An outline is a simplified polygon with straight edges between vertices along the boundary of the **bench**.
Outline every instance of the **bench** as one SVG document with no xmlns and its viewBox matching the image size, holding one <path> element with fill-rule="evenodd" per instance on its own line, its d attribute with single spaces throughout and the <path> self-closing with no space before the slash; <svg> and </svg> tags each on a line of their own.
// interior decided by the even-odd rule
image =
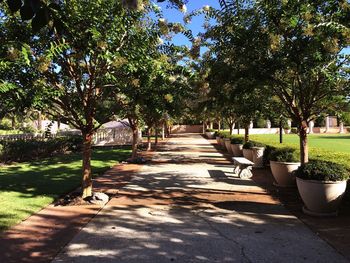
<svg viewBox="0 0 350 263">
<path fill-rule="evenodd" d="M 243 157 L 233 157 L 234 165 L 234 173 L 243 179 L 248 179 L 252 177 L 252 173 L 251 171 L 254 163 L 247 159 Z"/>
</svg>

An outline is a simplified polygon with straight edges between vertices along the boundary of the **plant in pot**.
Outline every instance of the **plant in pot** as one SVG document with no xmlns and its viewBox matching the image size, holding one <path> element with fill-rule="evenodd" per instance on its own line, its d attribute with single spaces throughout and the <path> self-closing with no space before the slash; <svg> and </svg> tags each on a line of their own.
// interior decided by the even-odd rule
<svg viewBox="0 0 350 263">
<path fill-rule="evenodd" d="M 214 136 L 216 140 L 218 145 L 220 145 L 220 136 L 218 131 L 215 131 Z"/>
<path fill-rule="evenodd" d="M 212 139 L 216 137 L 214 137 L 215 134 L 215 130 L 213 129 L 206 129 L 205 132 L 205 134 L 208 139 Z"/>
<path fill-rule="evenodd" d="M 260 168 L 264 167 L 264 155 L 265 145 L 257 142 L 253 142 L 254 146 L 252 148 L 252 155 L 253 163 L 254 163 L 253 167 Z"/>
<path fill-rule="evenodd" d="M 285 134 L 289 134 L 291 131 L 291 127 L 288 123 L 284 123 L 283 126 L 283 127 Z"/>
<path fill-rule="evenodd" d="M 349 177 L 349 171 L 342 165 L 324 161 L 311 161 L 302 165 L 294 172 L 296 177 L 297 185 L 299 193 L 304 203 L 303 211 L 307 214 L 315 216 L 336 216 L 341 201 L 346 189 L 347 181 Z"/>
<path fill-rule="evenodd" d="M 299 157 L 295 149 L 287 147 L 285 148 L 275 148 L 270 151 L 268 158 L 270 161 L 270 166 L 272 174 L 275 180 L 274 185 L 281 187 L 294 187 L 296 184 L 295 176 L 293 172 L 300 166 Z"/>
<path fill-rule="evenodd" d="M 231 138 L 231 151 L 232 149 L 233 156 L 238 157 L 243 156 L 243 149 L 244 139 L 240 137 L 235 137 Z"/>
<path fill-rule="evenodd" d="M 254 147 L 254 143 L 250 141 L 248 141 L 243 144 L 243 156 L 247 159 L 253 162 L 253 150 L 252 148 Z"/>
</svg>

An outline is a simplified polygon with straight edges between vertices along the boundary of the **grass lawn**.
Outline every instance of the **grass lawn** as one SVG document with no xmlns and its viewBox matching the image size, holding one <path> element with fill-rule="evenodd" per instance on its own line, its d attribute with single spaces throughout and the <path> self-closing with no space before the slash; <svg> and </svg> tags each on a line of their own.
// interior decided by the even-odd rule
<svg viewBox="0 0 350 263">
<path fill-rule="evenodd" d="M 19 130 L 1 130 L 0 128 L 0 135 L 4 135 L 17 134 L 22 134 L 23 132 Z"/>
<path fill-rule="evenodd" d="M 313 134 L 308 136 L 309 142 L 309 154 L 311 159 L 316 159 L 332 161 L 338 163 L 342 164 L 346 166 L 350 169 L 350 134 Z M 283 135 L 283 144 L 279 143 L 279 134 L 268 134 L 266 135 L 250 135 L 251 140 L 260 142 L 265 144 L 270 145 L 277 147 L 286 147 L 286 146 L 295 148 L 299 150 L 299 137 L 294 134 Z"/>
<path fill-rule="evenodd" d="M 81 177 L 81 168 L 82 160 L 80 152 L 75 154 L 64 155 L 33 162 L 23 163 L 0 167 L 0 231 L 5 229 L 20 222 L 47 205 L 51 203 L 58 197 L 76 188 L 80 185 Z M 130 149 L 122 149 L 100 148 L 93 151 L 92 163 L 94 176 L 101 174 L 122 160 L 124 160 L 130 156 Z"/>
</svg>

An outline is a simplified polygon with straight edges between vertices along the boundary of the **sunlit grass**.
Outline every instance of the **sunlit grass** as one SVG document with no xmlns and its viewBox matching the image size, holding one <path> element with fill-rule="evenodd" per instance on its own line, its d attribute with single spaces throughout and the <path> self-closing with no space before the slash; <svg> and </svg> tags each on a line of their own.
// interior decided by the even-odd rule
<svg viewBox="0 0 350 263">
<path fill-rule="evenodd" d="M 311 159 L 316 159 L 330 161 L 345 165 L 346 167 L 350 169 L 350 134 L 313 134 L 308 136 L 309 146 L 309 154 Z M 283 142 L 281 145 L 279 142 L 279 134 L 262 134 L 260 135 L 251 135 L 250 138 L 251 140 L 260 142 L 265 144 L 270 145 L 277 147 L 284 147 L 288 146 L 299 150 L 299 137 L 294 134 L 283 135 Z"/>
<path fill-rule="evenodd" d="M 6 166 L 0 168 L 0 231 L 20 222 L 32 214 L 38 211 L 45 206 L 51 203 L 58 197 L 76 188 L 80 185 L 81 175 L 81 154 L 75 153 L 28 163 L 23 163 Z M 92 164 L 94 176 L 101 174 L 122 160 L 124 160 L 130 156 L 130 149 L 101 149 L 93 150 L 93 157 Z"/>
</svg>

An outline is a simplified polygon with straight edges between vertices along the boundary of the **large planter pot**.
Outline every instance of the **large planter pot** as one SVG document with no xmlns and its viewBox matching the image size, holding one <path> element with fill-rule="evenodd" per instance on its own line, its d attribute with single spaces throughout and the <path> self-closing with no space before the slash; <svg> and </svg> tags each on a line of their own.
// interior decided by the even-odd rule
<svg viewBox="0 0 350 263">
<path fill-rule="evenodd" d="M 227 147 L 228 143 L 230 144 L 230 139 L 226 138 L 223 138 L 223 148 L 227 151 L 229 151 Z"/>
<path fill-rule="evenodd" d="M 304 213 L 314 216 L 336 216 L 338 208 L 340 204 L 346 189 L 346 181 L 338 181 L 334 182 L 330 181 L 302 180 L 304 179 L 296 178 L 299 193 L 303 201 L 305 206 L 303 208 Z"/>
<path fill-rule="evenodd" d="M 220 137 L 218 136 L 216 136 L 216 140 L 218 145 L 220 145 Z"/>
<path fill-rule="evenodd" d="M 295 177 L 292 172 L 296 170 L 300 165 L 300 163 L 296 162 L 284 162 L 270 161 L 270 165 L 272 174 L 276 182 L 275 185 L 281 187 L 294 187 L 296 186 L 296 182 Z"/>
<path fill-rule="evenodd" d="M 253 150 L 251 149 L 243 149 L 243 156 L 247 159 L 253 162 Z"/>
<path fill-rule="evenodd" d="M 205 132 L 206 137 L 210 139 L 214 139 L 214 136 L 215 132 Z"/>
<path fill-rule="evenodd" d="M 231 149 L 234 157 L 239 157 L 243 156 L 243 144 L 231 144 Z"/>
<path fill-rule="evenodd" d="M 263 147 L 253 147 L 252 150 L 253 153 L 252 154 L 254 164 L 253 167 L 260 168 L 264 167 L 263 158 L 265 148 Z"/>
<path fill-rule="evenodd" d="M 225 147 L 224 138 L 221 138 L 220 136 L 220 144 L 223 149 L 225 149 Z"/>
<path fill-rule="evenodd" d="M 232 154 L 231 143 L 230 139 L 224 139 L 225 147 L 228 152 Z"/>
</svg>

